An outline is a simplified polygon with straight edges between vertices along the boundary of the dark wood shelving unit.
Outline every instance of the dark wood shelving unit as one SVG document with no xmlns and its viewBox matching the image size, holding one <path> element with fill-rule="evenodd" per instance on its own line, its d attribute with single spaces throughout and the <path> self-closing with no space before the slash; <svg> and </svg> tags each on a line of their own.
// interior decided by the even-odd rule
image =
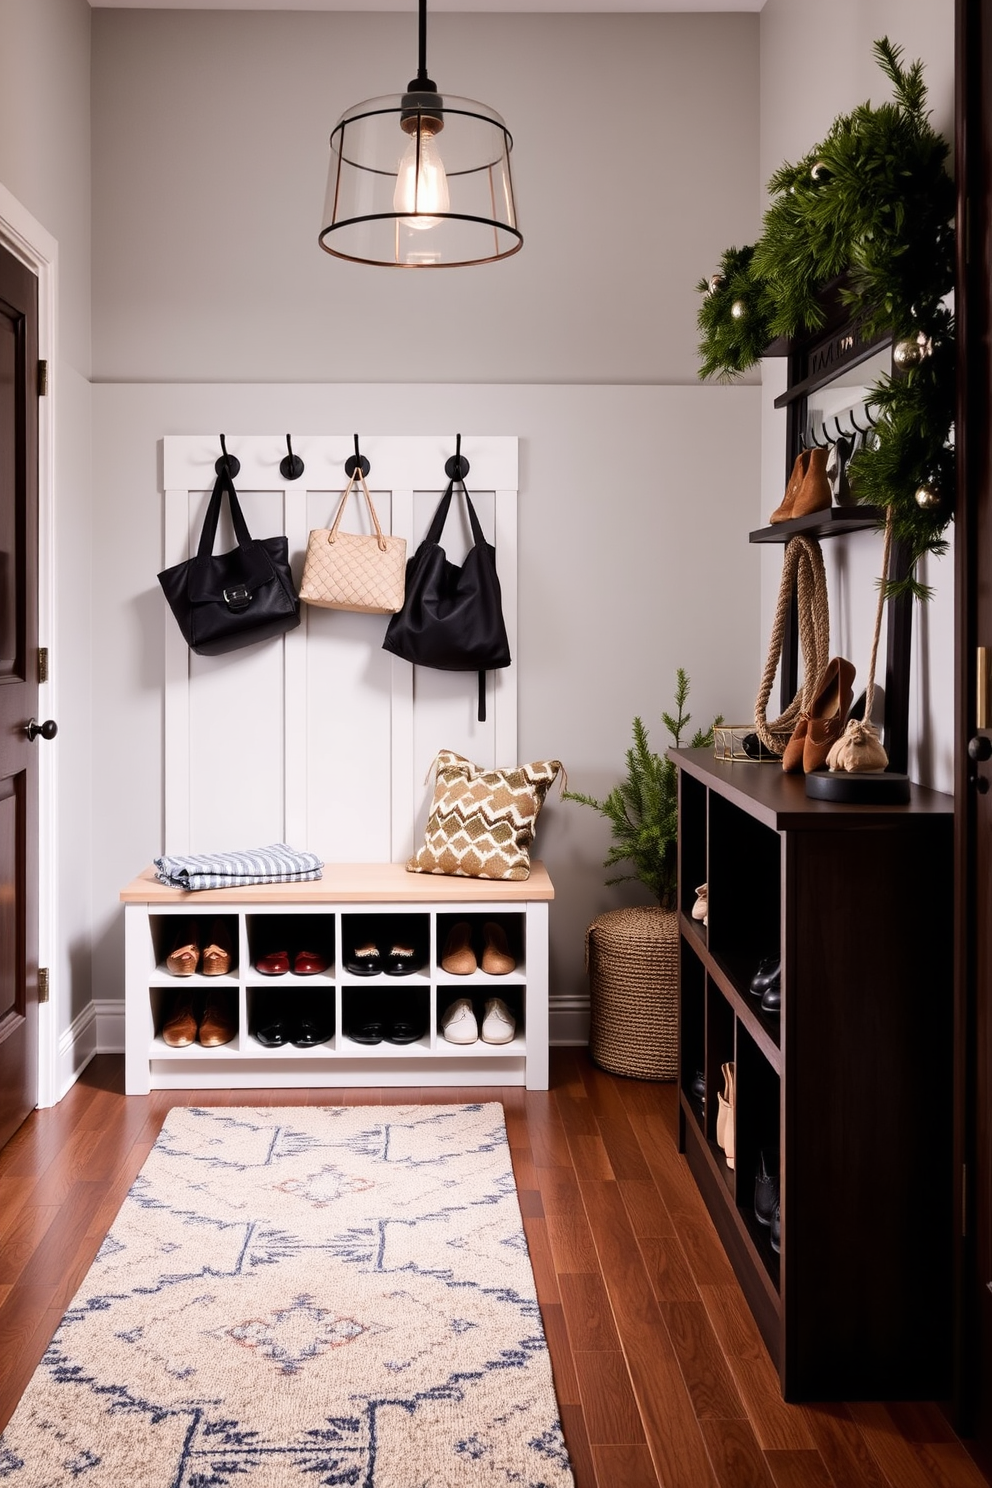
<svg viewBox="0 0 992 1488">
<path fill-rule="evenodd" d="M 942 1398 L 950 1381 L 951 1305 L 952 798 L 913 785 L 909 805 L 860 807 L 809 800 L 801 776 L 786 775 L 777 765 L 716 760 L 708 750 L 672 750 L 679 772 L 679 899 L 681 911 L 679 1141 L 776 1366 L 786 1400 Z M 771 1249 L 769 1230 L 755 1220 L 753 1200 L 759 1153 L 778 1150 L 782 1215 L 781 1254 Z M 722 1063 L 733 1060 L 736 1071 L 736 1168 L 731 1171 L 714 1139 Z M 782 959 L 781 1016 L 765 1014 L 747 986 L 760 958 L 778 953 Z M 690 917 L 695 887 L 708 882 L 708 929 Z M 705 1074 L 705 1105 L 690 1093 L 697 1069 Z"/>
</svg>

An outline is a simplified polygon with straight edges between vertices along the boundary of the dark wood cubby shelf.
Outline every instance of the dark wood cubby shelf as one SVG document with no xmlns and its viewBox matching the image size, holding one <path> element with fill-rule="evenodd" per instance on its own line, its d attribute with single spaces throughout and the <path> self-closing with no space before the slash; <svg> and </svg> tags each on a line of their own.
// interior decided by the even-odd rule
<svg viewBox="0 0 992 1488">
<path fill-rule="evenodd" d="M 716 760 L 708 750 L 672 750 L 679 772 L 679 900 L 681 911 L 679 1142 L 777 1369 L 786 1400 L 942 1398 L 950 1385 L 953 1229 L 951 1173 L 952 989 L 952 797 L 914 786 L 905 806 L 839 806 L 807 799 L 803 776 L 786 775 L 774 765 Z M 754 1213 L 754 1184 L 760 1153 L 778 1153 L 782 1215 L 780 1255 Z M 731 1170 L 715 1140 L 722 1063 L 735 1062 L 736 1167 Z M 782 961 L 782 1010 L 779 1018 L 763 1013 L 747 986 L 759 960 L 777 953 Z M 708 929 L 690 917 L 696 885 L 708 883 Z M 705 1102 L 691 1094 L 698 1070 L 704 1073 Z"/>
</svg>

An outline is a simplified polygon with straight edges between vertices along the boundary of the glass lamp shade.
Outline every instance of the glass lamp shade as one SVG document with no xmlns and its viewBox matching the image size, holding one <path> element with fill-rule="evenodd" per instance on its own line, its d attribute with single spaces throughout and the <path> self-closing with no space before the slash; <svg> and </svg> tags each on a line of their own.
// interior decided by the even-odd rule
<svg viewBox="0 0 992 1488">
<path fill-rule="evenodd" d="M 519 250 L 524 240 L 517 226 L 509 157 L 513 142 L 502 118 L 485 105 L 457 97 L 410 93 L 370 99 L 346 111 L 331 132 L 328 183 L 319 242 L 326 252 L 348 260 L 385 266 L 431 268 L 477 264 L 506 258 Z"/>
</svg>

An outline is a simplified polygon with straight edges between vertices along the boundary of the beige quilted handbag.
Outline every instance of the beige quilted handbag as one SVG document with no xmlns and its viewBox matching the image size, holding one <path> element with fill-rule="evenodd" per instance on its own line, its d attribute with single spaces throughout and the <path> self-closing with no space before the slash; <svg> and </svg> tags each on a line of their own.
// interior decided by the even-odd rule
<svg viewBox="0 0 992 1488">
<path fill-rule="evenodd" d="M 383 534 L 359 463 L 342 496 L 331 528 L 312 530 L 309 535 L 299 598 L 314 606 L 366 613 L 389 614 L 402 609 L 405 591 L 406 539 Z M 338 531 L 342 515 L 349 496 L 359 480 L 364 493 L 375 533 L 367 535 Z"/>
</svg>

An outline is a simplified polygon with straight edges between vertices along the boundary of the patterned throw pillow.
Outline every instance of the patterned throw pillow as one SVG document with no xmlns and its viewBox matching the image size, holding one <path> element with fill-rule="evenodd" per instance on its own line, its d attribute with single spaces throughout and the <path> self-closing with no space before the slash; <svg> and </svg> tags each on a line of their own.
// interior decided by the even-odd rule
<svg viewBox="0 0 992 1488">
<path fill-rule="evenodd" d="M 529 845 L 533 841 L 537 819 L 548 790 L 562 768 L 559 760 L 541 761 L 512 768 L 484 771 L 452 751 L 444 750 L 437 755 L 434 795 L 423 846 L 407 863 L 407 871 L 500 880 L 526 880 L 530 873 Z"/>
</svg>

